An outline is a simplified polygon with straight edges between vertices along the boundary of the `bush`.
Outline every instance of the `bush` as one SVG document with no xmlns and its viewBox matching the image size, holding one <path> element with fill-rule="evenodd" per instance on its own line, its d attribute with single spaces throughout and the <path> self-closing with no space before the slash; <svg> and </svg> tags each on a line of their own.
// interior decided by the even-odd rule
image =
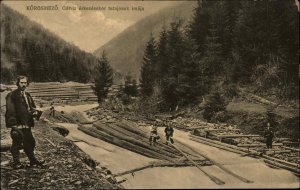
<svg viewBox="0 0 300 190">
<path fill-rule="evenodd" d="M 229 117 L 226 111 L 218 111 L 220 112 L 216 112 L 213 116 L 212 115 L 211 122 L 216 122 L 214 123 L 222 122 L 220 123 L 226 122 L 229 118 Z"/>
<path fill-rule="evenodd" d="M 226 110 L 226 106 L 225 99 L 221 96 L 219 92 L 215 91 L 209 95 L 205 104 L 204 105 L 204 109 L 203 116 L 207 121 L 211 121 L 212 117 L 216 114 L 215 113 L 222 111 L 224 111 Z"/>
</svg>

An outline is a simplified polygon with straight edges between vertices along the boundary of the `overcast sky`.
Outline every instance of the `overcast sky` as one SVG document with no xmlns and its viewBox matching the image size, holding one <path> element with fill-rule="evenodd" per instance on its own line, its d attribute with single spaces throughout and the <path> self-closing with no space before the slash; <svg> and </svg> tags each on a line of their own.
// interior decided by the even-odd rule
<svg viewBox="0 0 300 190">
<path fill-rule="evenodd" d="M 107 42 L 125 29 L 139 20 L 162 9 L 183 2 L 177 1 L 86 1 L 39 1 L 14 1 L 9 0 L 2 2 L 5 4 L 30 18 L 32 20 L 37 22 L 67 41 L 76 45 L 85 51 L 92 52 Z M 27 10 L 26 7 L 31 5 L 40 6 L 53 6 L 57 5 L 59 10 Z M 97 10 L 79 10 L 79 6 L 85 6 L 106 7 L 106 10 L 101 11 Z M 108 7 L 127 7 L 131 10 L 127 11 L 122 10 L 117 11 L 113 10 L 108 10 Z M 131 7 L 139 7 L 145 9 L 142 11 L 133 11 Z M 77 9 L 75 10 L 61 10 L 67 6 Z"/>
</svg>

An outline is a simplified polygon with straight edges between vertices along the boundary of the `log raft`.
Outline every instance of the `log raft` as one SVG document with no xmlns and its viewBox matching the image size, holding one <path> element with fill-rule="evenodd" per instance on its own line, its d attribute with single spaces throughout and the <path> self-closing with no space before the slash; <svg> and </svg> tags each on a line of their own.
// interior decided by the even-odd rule
<svg viewBox="0 0 300 190">
<path fill-rule="evenodd" d="M 182 159 L 181 153 L 177 151 L 174 147 L 167 145 L 159 141 L 156 144 L 156 146 L 151 146 L 149 143 L 149 138 L 150 132 L 148 135 L 143 129 L 130 125 L 126 122 L 111 123 L 107 123 L 95 122 L 92 127 L 79 126 L 78 129 L 89 135 L 115 145 L 142 155 L 147 157 L 156 159 L 160 160 L 164 160 L 174 164 L 179 163 L 186 161 Z M 207 159 L 197 156 L 181 145 L 181 148 L 189 157 L 195 161 L 205 162 Z"/>
</svg>

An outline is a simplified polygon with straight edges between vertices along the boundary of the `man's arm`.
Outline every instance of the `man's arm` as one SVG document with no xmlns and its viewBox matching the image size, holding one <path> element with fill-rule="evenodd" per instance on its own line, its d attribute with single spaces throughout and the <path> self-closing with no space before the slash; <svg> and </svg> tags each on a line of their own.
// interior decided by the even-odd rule
<svg viewBox="0 0 300 190">
<path fill-rule="evenodd" d="M 32 105 L 29 105 L 33 108 L 36 108 L 36 106 L 33 99 L 29 93 L 27 94 L 30 100 L 30 104 Z"/>
<path fill-rule="evenodd" d="M 12 93 L 9 93 L 6 97 L 6 110 L 5 119 L 6 125 L 8 128 L 12 128 L 16 126 L 17 125 L 16 112 L 14 103 L 12 99 Z"/>
</svg>

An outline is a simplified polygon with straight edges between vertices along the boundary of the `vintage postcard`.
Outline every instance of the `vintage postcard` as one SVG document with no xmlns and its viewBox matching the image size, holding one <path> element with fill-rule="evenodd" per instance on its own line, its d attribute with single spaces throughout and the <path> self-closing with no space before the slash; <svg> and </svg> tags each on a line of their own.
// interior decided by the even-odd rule
<svg viewBox="0 0 300 190">
<path fill-rule="evenodd" d="M 1 190 L 65 189 L 205 189 L 234 188 L 299 188 L 299 144 L 299 2 L 295 0 L 170 0 L 118 0 L 2 0 L 1 5 Z"/>
</svg>

